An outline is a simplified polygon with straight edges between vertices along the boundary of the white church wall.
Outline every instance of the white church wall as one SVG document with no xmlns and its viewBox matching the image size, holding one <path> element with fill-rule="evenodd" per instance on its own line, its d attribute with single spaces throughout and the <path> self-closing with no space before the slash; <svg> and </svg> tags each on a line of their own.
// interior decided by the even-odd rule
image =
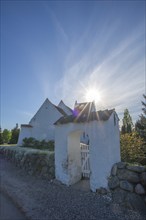
<svg viewBox="0 0 146 220">
<path fill-rule="evenodd" d="M 58 120 L 62 115 L 49 100 L 46 100 L 44 104 L 41 107 L 34 117 L 31 119 L 30 124 L 31 125 L 33 126 L 32 133 L 32 137 L 36 138 L 38 140 L 44 140 L 42 139 L 49 140 L 54 140 L 55 136 L 55 131 L 54 122 Z"/>
<path fill-rule="evenodd" d="M 17 145 L 20 146 L 23 144 L 23 139 L 27 137 L 27 138 L 32 137 L 32 127 L 25 126 L 21 126 L 21 127 L 20 131 Z"/>
<path fill-rule="evenodd" d="M 25 137 L 27 138 L 32 137 L 37 139 L 38 140 L 44 140 L 42 139 L 49 140 L 54 140 L 55 138 L 55 128 L 54 124 L 62 115 L 52 103 L 47 99 L 45 101 L 37 112 L 31 120 L 26 128 L 22 128 L 20 132 L 18 141 L 18 145 L 22 145 L 22 141 Z M 29 126 L 32 126 L 31 130 L 27 127 Z"/>
</svg>

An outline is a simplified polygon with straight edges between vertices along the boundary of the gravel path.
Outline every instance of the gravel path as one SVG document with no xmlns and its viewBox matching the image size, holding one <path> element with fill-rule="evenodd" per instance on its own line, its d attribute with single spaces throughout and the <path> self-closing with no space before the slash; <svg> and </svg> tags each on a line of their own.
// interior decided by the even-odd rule
<svg viewBox="0 0 146 220">
<path fill-rule="evenodd" d="M 50 182 L 47 180 L 43 180 L 36 177 L 27 175 L 24 171 L 16 167 L 10 162 L 5 159 L 1 156 L 0 159 L 0 163 L 1 190 L 8 194 L 15 202 L 25 213 L 29 219 L 38 220 L 89 220 L 93 219 L 100 220 L 142 220 L 146 219 L 146 216 L 136 212 L 128 210 L 124 210 L 117 205 L 111 203 L 110 197 L 106 196 L 100 196 L 95 193 L 78 190 L 72 187 L 68 187 L 58 183 L 55 181 Z"/>
</svg>

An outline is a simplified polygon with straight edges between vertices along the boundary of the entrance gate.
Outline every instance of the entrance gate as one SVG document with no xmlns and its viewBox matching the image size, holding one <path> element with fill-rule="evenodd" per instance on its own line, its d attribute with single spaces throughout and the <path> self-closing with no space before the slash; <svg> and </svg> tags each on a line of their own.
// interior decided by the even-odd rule
<svg viewBox="0 0 146 220">
<path fill-rule="evenodd" d="M 89 145 L 81 143 L 80 142 L 81 156 L 81 162 L 82 176 L 84 178 L 89 178 L 90 176 L 90 170 L 89 155 Z"/>
</svg>

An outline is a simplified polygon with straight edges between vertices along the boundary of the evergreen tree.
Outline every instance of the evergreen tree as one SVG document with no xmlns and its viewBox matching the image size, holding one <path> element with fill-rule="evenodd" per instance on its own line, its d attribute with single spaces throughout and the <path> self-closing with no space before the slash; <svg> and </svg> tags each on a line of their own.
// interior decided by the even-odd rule
<svg viewBox="0 0 146 220">
<path fill-rule="evenodd" d="M 132 119 L 129 113 L 128 109 L 125 109 L 124 111 L 123 124 L 121 129 L 121 133 L 123 134 L 127 133 L 131 133 L 133 128 L 133 124 Z"/>
<path fill-rule="evenodd" d="M 19 131 L 18 124 L 16 124 L 15 128 L 11 130 L 12 135 L 10 141 L 11 144 L 17 144 L 20 130 Z"/>
<path fill-rule="evenodd" d="M 11 133 L 8 129 L 4 129 L 2 133 L 3 141 L 3 143 L 9 143 L 9 142 L 11 138 Z"/>
<path fill-rule="evenodd" d="M 146 95 L 143 95 L 144 99 L 144 103 L 142 100 L 141 104 L 142 102 L 142 108 L 143 114 L 141 114 L 139 119 L 136 123 L 135 125 L 135 129 L 144 140 L 146 141 Z"/>
</svg>

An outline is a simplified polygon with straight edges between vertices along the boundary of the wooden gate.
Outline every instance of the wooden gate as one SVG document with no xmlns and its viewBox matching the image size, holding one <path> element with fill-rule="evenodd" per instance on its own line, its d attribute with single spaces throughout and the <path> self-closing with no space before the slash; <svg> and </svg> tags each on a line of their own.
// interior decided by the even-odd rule
<svg viewBox="0 0 146 220">
<path fill-rule="evenodd" d="M 81 154 L 81 161 L 82 175 L 83 178 L 89 178 L 90 176 L 90 170 L 89 155 L 89 145 L 88 145 L 81 143 L 80 142 Z"/>
</svg>

